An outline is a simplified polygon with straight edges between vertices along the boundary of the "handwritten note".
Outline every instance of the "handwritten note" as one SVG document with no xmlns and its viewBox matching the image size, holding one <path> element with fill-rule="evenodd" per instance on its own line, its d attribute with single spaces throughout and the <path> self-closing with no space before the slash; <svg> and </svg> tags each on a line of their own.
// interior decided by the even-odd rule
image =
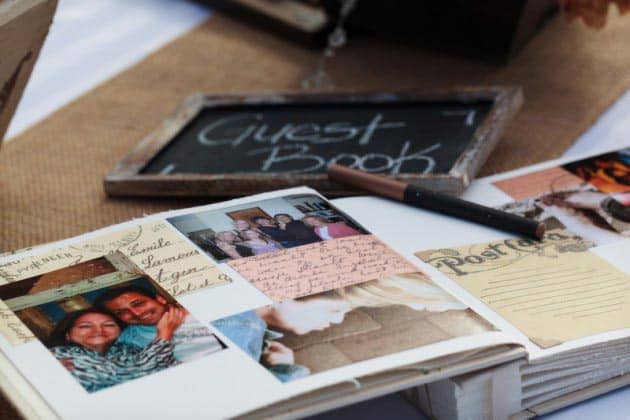
<svg viewBox="0 0 630 420">
<path fill-rule="evenodd" d="M 221 272 L 212 261 L 201 253 L 163 221 L 155 221 L 111 233 L 86 241 L 59 249 L 16 261 L 0 264 L 0 285 L 26 279 L 76 264 L 84 261 L 119 252 L 125 255 L 142 271 L 153 278 L 171 295 L 176 296 L 230 282 L 230 277 Z M 15 315 L 3 304 L 0 308 L 0 332 L 13 344 L 23 343 L 31 339 L 32 335 Z"/>
<path fill-rule="evenodd" d="M 543 348 L 550 347 L 571 340 L 607 331 L 630 327 L 630 276 L 588 250 L 590 244 L 565 231 L 550 231 L 542 242 L 525 239 L 508 239 L 503 241 L 453 248 L 418 252 L 416 256 L 439 269 L 485 303 L 529 337 L 531 341 Z"/>
<path fill-rule="evenodd" d="M 264 293 L 276 302 L 295 298 L 338 288 L 390 275 L 415 272 L 416 268 L 372 235 L 357 235 L 284 250 L 273 253 L 260 255 L 228 262 L 230 266 Z"/>
<path fill-rule="evenodd" d="M 188 242 L 177 235 L 171 228 L 162 222 L 152 226 L 153 235 L 147 235 L 140 241 L 136 241 L 119 250 L 124 254 L 142 270 L 156 280 L 166 291 L 175 296 L 229 282 L 230 278 L 219 270 L 213 262 L 203 255 Z"/>
</svg>

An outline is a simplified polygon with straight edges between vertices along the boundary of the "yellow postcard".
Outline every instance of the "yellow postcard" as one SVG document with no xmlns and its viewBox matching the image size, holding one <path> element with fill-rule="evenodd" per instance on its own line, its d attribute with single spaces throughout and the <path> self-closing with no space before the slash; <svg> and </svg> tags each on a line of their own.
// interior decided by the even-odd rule
<svg viewBox="0 0 630 420">
<path fill-rule="evenodd" d="M 608 331 L 630 327 L 630 276 L 588 250 L 590 244 L 565 230 L 554 230 L 549 232 L 541 242 L 528 239 L 518 238 L 446 249 L 423 251 L 416 254 L 422 260 L 431 264 L 485 303 L 529 337 L 531 341 L 544 349 L 570 340 Z"/>
</svg>

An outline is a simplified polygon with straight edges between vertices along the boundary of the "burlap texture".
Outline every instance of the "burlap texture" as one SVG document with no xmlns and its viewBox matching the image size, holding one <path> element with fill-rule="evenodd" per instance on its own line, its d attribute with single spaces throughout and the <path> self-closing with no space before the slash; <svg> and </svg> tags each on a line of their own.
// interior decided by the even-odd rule
<svg viewBox="0 0 630 420">
<path fill-rule="evenodd" d="M 94 89 L 33 127 L 0 149 L 0 250 L 5 251 L 60 239 L 152 212 L 203 203 L 208 200 L 130 199 L 111 199 L 103 193 L 102 178 L 145 135 L 157 126 L 184 98 L 193 93 L 300 89 L 300 81 L 311 72 L 318 58 L 317 53 L 217 16 L 119 75 Z M 331 73 L 338 86 L 344 89 L 394 90 L 439 88 L 454 85 L 497 84 L 515 84 L 524 86 L 526 104 L 481 172 L 485 175 L 559 156 L 630 84 L 630 19 L 614 17 L 603 31 L 594 31 L 556 18 L 509 65 L 499 66 L 423 51 L 411 45 L 394 44 L 375 39 L 351 39 L 332 64 Z M 8 418 L 15 414 L 2 404 L 0 414 Z"/>
<path fill-rule="evenodd" d="M 0 153 L 0 220 L 1 250 L 5 251 L 64 238 L 148 213 L 201 203 L 205 200 L 133 199 L 111 199 L 104 194 L 102 184 L 103 176 L 149 132 L 174 110 L 184 98 L 195 92 L 218 92 L 298 89 L 302 79 L 311 72 L 319 54 L 216 15 L 204 24 L 66 106 L 3 147 Z M 352 39 L 332 63 L 331 73 L 339 88 L 401 90 L 408 88 L 430 89 L 454 85 L 497 84 L 521 84 L 524 88 L 526 104 L 483 169 L 484 175 L 558 156 L 616 98 L 630 85 L 630 19 L 616 18 L 600 33 L 558 18 L 549 25 L 506 67 L 423 51 L 411 45 L 394 44 L 370 38 Z"/>
</svg>

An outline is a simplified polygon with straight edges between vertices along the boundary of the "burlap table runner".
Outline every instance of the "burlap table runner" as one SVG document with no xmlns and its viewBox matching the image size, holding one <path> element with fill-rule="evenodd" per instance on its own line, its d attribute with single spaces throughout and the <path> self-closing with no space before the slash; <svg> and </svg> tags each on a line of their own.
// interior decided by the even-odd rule
<svg viewBox="0 0 630 420">
<path fill-rule="evenodd" d="M 298 89 L 302 79 L 311 72 L 318 57 L 317 53 L 216 15 L 204 24 L 63 108 L 0 149 L 0 230 L 2 251 L 60 239 L 148 213 L 200 203 L 205 200 L 112 199 L 103 194 L 102 177 L 145 135 L 160 123 L 187 96 L 195 92 L 218 92 Z M 339 88 L 403 90 L 407 88 L 435 88 L 453 85 L 496 84 L 521 84 L 524 88 L 526 104 L 483 170 L 483 175 L 557 157 L 612 102 L 630 85 L 630 18 L 614 18 L 601 33 L 557 18 L 507 66 L 497 66 L 423 51 L 411 45 L 406 46 L 368 38 L 352 39 L 332 64 L 331 73 Z"/>
<path fill-rule="evenodd" d="M 111 199 L 103 193 L 102 178 L 140 139 L 160 123 L 186 97 L 195 92 L 222 92 L 299 89 L 301 80 L 313 70 L 319 54 L 216 15 L 204 24 L 63 108 L 0 149 L 0 250 L 5 251 L 60 239 L 149 213 L 207 202 L 202 199 Z M 526 104 L 483 169 L 483 175 L 506 170 L 558 156 L 621 94 L 630 86 L 630 18 L 613 17 L 601 33 L 556 18 L 509 65 L 499 66 L 423 51 L 413 46 L 366 38 L 351 39 L 331 65 L 331 73 L 338 87 L 345 89 L 395 90 L 440 88 L 453 85 L 496 84 L 518 84 L 524 87 Z"/>
</svg>

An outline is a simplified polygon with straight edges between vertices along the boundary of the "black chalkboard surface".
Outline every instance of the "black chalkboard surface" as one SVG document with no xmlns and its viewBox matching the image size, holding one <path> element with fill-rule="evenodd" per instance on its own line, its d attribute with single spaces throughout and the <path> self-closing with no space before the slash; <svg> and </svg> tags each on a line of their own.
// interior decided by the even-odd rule
<svg viewBox="0 0 630 420">
<path fill-rule="evenodd" d="M 458 193 L 465 188 L 498 140 L 503 127 L 520 105 L 522 96 L 518 88 L 488 88 L 484 89 L 464 89 L 432 94 L 263 95 L 218 97 L 193 96 L 161 127 L 144 140 L 106 179 L 106 191 L 116 195 L 237 195 L 297 185 L 309 184 L 325 193 L 336 195 L 348 193 L 345 187 L 328 182 L 325 173 L 329 164 L 336 163 L 368 171 L 387 174 L 439 190 Z"/>
</svg>

